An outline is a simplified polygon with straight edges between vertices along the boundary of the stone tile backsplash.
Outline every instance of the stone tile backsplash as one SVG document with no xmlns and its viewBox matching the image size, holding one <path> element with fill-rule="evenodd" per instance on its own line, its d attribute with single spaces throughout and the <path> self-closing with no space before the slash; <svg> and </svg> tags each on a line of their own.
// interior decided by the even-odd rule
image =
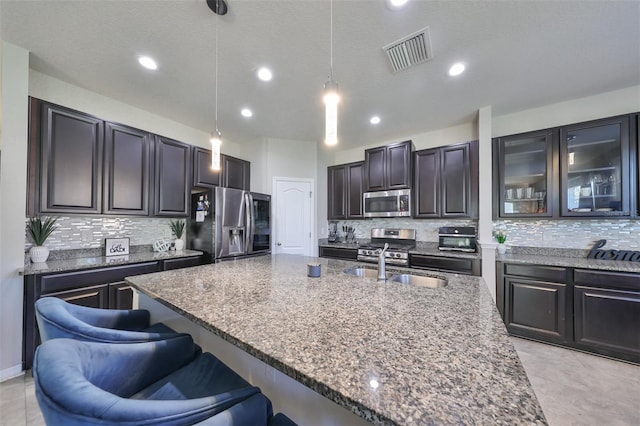
<svg viewBox="0 0 640 426">
<path fill-rule="evenodd" d="M 108 217 L 86 217 L 76 216 L 70 217 L 60 216 L 56 224 L 57 228 L 46 241 L 45 245 L 51 250 L 66 250 L 91 249 L 103 247 L 105 238 L 116 238 L 129 237 L 131 246 L 146 245 L 152 245 L 157 239 L 173 239 L 169 224 L 171 219 L 158 218 Z M 33 244 L 26 234 L 26 225 L 25 227 L 25 252 L 29 250 Z M 25 225 L 29 220 L 25 218 Z"/>
<path fill-rule="evenodd" d="M 371 229 L 376 228 L 401 228 L 416 229 L 416 240 L 427 242 L 438 242 L 438 238 L 439 228 L 443 226 L 473 226 L 477 228 L 477 221 L 473 220 L 453 220 L 449 219 L 445 220 L 438 220 L 428 219 L 424 220 L 407 218 L 370 218 L 372 219 L 338 221 L 338 230 L 341 240 L 345 239 L 342 229 L 343 225 L 350 226 L 355 228 L 355 235 L 357 239 L 369 240 L 371 235 Z"/>
<path fill-rule="evenodd" d="M 640 250 L 640 220 L 624 219 L 622 220 L 565 220 L 561 221 L 543 220 L 506 220 L 494 221 L 494 229 L 505 229 L 507 233 L 506 246 L 519 246 L 580 249 L 590 249 L 594 242 L 601 239 L 607 239 L 606 249 Z"/>
</svg>

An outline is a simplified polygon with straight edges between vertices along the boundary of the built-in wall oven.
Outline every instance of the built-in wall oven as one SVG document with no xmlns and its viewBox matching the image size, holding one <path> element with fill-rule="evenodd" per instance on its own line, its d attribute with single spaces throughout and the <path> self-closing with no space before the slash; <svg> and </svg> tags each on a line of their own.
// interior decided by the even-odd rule
<svg viewBox="0 0 640 426">
<path fill-rule="evenodd" d="M 477 240 L 475 227 L 439 227 L 439 250 L 444 251 L 476 252 L 476 240 Z"/>
</svg>

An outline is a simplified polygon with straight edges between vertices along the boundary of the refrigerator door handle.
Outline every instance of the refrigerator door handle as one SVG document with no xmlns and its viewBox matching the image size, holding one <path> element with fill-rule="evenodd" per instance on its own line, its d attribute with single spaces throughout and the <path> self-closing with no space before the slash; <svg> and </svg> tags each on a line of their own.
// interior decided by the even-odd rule
<svg viewBox="0 0 640 426">
<path fill-rule="evenodd" d="M 253 253 L 253 243 L 254 239 L 253 235 L 255 223 L 254 224 L 253 205 L 253 199 L 250 193 L 248 191 L 245 195 L 245 203 L 246 225 L 246 234 L 245 238 L 246 246 L 246 253 L 249 254 Z"/>
</svg>

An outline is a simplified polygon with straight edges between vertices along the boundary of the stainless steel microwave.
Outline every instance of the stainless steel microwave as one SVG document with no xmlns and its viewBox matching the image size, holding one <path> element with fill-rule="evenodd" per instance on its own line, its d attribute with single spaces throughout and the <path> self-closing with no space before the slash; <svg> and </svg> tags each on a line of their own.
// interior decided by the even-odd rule
<svg viewBox="0 0 640 426">
<path fill-rule="evenodd" d="M 411 189 L 402 189 L 396 190 L 369 192 L 363 194 L 364 217 L 407 217 L 411 216 Z"/>
</svg>

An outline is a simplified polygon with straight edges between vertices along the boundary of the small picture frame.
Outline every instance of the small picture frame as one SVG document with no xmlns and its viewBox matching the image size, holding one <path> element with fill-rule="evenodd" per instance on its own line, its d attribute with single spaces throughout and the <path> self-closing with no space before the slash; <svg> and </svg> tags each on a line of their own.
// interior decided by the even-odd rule
<svg viewBox="0 0 640 426">
<path fill-rule="evenodd" d="M 121 256 L 129 254 L 129 238 L 105 238 L 105 256 Z"/>
</svg>

